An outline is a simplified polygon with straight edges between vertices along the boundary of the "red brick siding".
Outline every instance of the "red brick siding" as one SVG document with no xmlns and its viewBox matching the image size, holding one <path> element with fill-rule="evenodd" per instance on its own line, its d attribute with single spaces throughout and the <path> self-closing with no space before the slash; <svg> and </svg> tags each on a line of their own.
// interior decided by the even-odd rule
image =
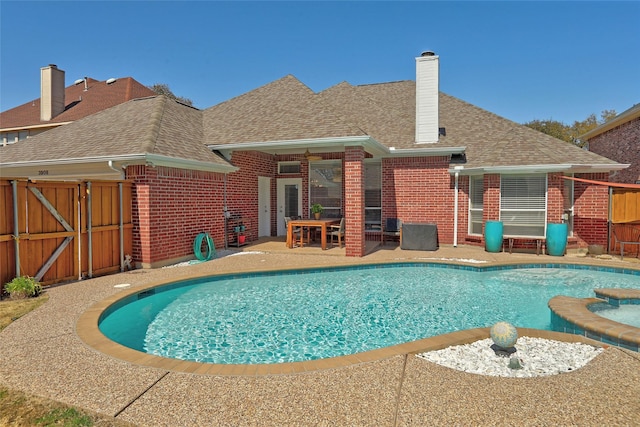
<svg viewBox="0 0 640 427">
<path fill-rule="evenodd" d="M 423 222 L 436 223 L 438 227 L 438 235 L 440 243 L 452 244 L 453 240 L 454 178 L 448 171 L 449 157 L 445 156 L 436 157 L 406 158 L 383 159 L 382 166 L 382 216 L 383 222 L 388 218 L 398 218 L 405 222 Z M 464 202 L 459 208 L 462 215 L 458 230 L 466 231 L 466 221 L 467 209 Z"/>
<path fill-rule="evenodd" d="M 223 232 L 223 174 L 162 167 L 129 166 L 126 172 L 128 179 L 134 180 L 133 209 L 133 255 L 134 261 L 150 265 L 193 254 L 193 242 L 198 233 L 207 232 L 211 235 L 217 248 L 224 247 Z"/>
<path fill-rule="evenodd" d="M 255 151 L 239 151 L 232 154 L 231 162 L 240 169 L 236 172 L 229 174 L 227 180 L 227 199 L 228 209 L 231 214 L 241 216 L 246 227 L 247 241 L 257 240 L 258 234 L 258 176 L 274 178 L 277 168 L 277 163 L 274 156 L 269 154 Z M 273 179 L 271 184 L 272 216 L 272 230 L 276 223 L 276 203 L 276 183 Z"/>
<path fill-rule="evenodd" d="M 594 137 L 589 140 L 589 150 L 593 152 L 623 164 L 631 164 L 629 168 L 619 171 L 611 176 L 609 180 L 613 182 L 630 183 L 634 183 L 640 179 L 640 117 L 630 121 Z"/>
<path fill-rule="evenodd" d="M 346 147 L 345 151 L 344 170 L 344 176 L 343 180 L 344 186 L 345 224 L 345 238 L 346 256 L 362 257 L 365 253 L 365 240 L 364 236 L 365 222 L 365 202 L 364 197 L 365 191 L 364 168 L 364 162 L 365 154 L 362 147 Z"/>
<path fill-rule="evenodd" d="M 609 198 L 608 193 L 608 187 L 603 185 L 593 185 L 586 183 L 574 181 L 574 232 L 573 236 L 577 241 L 578 247 L 585 247 L 591 244 L 597 244 L 607 248 L 607 229 Z M 576 175 L 577 178 L 581 178 L 602 181 L 607 181 L 608 174 L 604 173 L 597 174 L 586 174 Z"/>
</svg>

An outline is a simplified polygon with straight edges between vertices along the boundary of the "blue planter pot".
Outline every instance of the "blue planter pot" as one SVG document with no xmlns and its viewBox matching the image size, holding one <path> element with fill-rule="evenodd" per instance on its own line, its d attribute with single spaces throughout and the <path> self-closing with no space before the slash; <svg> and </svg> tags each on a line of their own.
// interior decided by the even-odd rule
<svg viewBox="0 0 640 427">
<path fill-rule="evenodd" d="M 502 247 L 503 235 L 503 223 L 500 221 L 486 221 L 484 230 L 485 248 L 486 252 L 500 252 Z"/>
<path fill-rule="evenodd" d="M 568 233 L 567 223 L 547 223 L 546 244 L 547 254 L 553 256 L 564 256 L 566 249 Z"/>
</svg>

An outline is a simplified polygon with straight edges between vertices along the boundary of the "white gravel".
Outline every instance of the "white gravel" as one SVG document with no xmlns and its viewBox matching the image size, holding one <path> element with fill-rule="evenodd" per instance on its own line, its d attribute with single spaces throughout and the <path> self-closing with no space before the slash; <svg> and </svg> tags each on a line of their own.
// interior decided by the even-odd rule
<svg viewBox="0 0 640 427">
<path fill-rule="evenodd" d="M 515 345 L 516 352 L 507 357 L 498 356 L 491 348 L 493 341 L 489 338 L 464 345 L 450 347 L 440 350 L 422 353 L 416 356 L 450 368 L 470 373 L 493 376 L 508 377 L 532 377 L 553 375 L 573 371 L 584 366 L 597 355 L 604 351 L 604 349 L 581 343 L 570 343 L 538 338 L 524 337 L 519 337 Z M 513 356 L 517 358 L 522 369 L 513 369 L 509 367 L 510 361 Z"/>
</svg>

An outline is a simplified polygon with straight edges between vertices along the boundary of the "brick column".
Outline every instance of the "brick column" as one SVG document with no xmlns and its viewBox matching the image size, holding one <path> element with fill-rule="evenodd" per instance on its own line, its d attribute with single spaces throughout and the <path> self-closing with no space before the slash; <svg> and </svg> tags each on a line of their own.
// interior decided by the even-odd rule
<svg viewBox="0 0 640 427">
<path fill-rule="evenodd" d="M 547 190 L 547 223 L 562 223 L 562 215 L 564 212 L 564 196 L 563 198 L 564 181 L 562 173 L 548 173 Z"/>
<path fill-rule="evenodd" d="M 365 155 L 363 147 L 346 147 L 344 164 L 345 174 L 345 183 L 344 187 L 345 201 L 345 239 L 346 255 L 356 257 L 364 256 L 365 252 L 365 206 L 364 193 L 365 189 L 364 170 L 364 161 Z"/>
</svg>

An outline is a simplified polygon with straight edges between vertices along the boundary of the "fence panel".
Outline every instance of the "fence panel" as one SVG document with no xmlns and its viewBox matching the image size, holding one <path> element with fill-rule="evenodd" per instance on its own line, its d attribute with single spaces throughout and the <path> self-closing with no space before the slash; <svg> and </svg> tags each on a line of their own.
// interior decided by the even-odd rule
<svg viewBox="0 0 640 427">
<path fill-rule="evenodd" d="M 131 182 L 30 182 L 26 180 L 1 180 L 0 185 L 0 207 L 4 213 L 0 222 L 0 286 L 21 274 L 35 277 L 45 285 L 119 271 L 121 267 L 121 241 L 124 254 L 131 254 L 133 229 L 131 208 L 132 186 Z M 15 230 L 15 206 L 17 210 L 18 231 Z M 16 260 L 15 242 L 19 246 L 19 259 Z M 19 263 L 19 271 L 15 270 Z"/>
</svg>

